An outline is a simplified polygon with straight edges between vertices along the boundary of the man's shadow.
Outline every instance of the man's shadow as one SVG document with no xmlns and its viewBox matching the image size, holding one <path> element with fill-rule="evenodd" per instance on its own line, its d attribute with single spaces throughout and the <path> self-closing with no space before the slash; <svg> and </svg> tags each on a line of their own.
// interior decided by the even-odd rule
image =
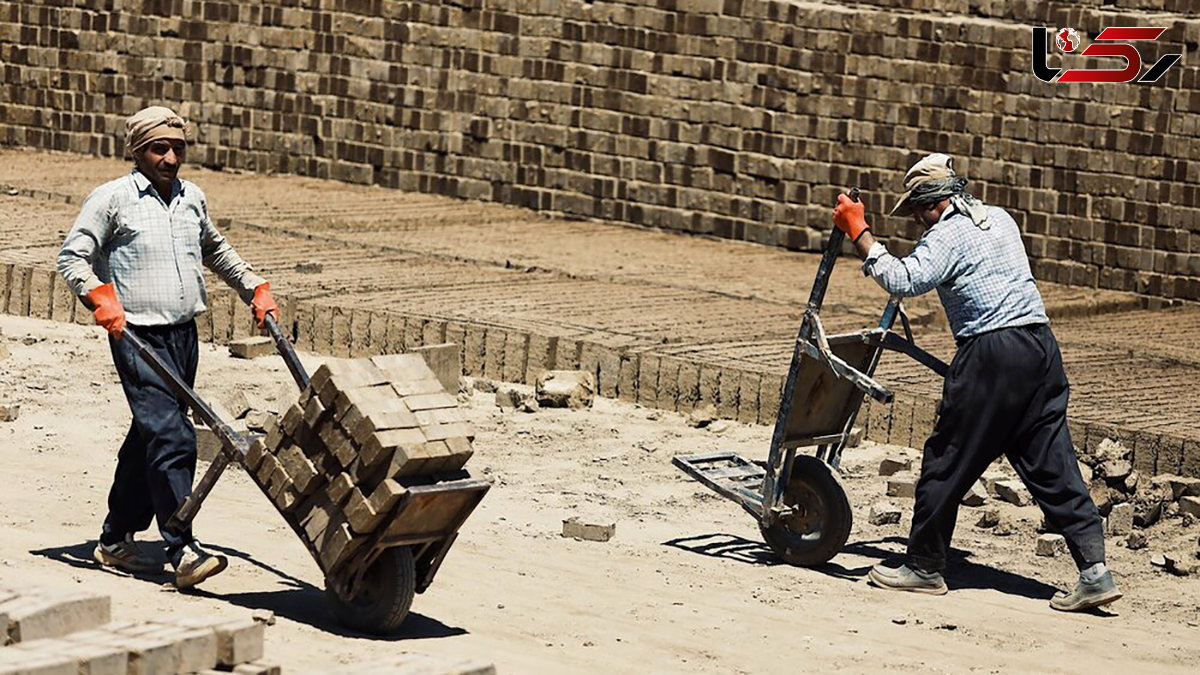
<svg viewBox="0 0 1200 675">
<path fill-rule="evenodd" d="M 995 590 L 1008 594 L 1039 600 L 1049 600 L 1058 589 L 1038 580 L 972 561 L 972 552 L 952 547 L 949 551 L 945 576 L 950 590 L 974 588 Z M 729 534 L 714 533 L 667 540 L 663 545 L 706 556 L 752 565 L 779 565 L 786 564 L 765 543 Z M 906 545 L 907 540 L 898 535 L 870 541 L 852 542 L 845 546 L 839 555 L 848 554 L 883 560 L 900 558 L 897 552 L 880 547 L 885 544 Z M 872 564 L 849 569 L 838 563 L 836 558 L 823 564 L 806 568 L 838 579 L 853 580 L 866 576 Z"/>
<path fill-rule="evenodd" d="M 465 634 L 466 630 L 460 627 L 449 626 L 434 618 L 411 611 L 396 633 L 384 636 L 363 634 L 343 627 L 334 620 L 325 591 L 272 566 L 252 558 L 239 550 L 219 545 L 205 544 L 205 548 L 256 567 L 276 577 L 286 588 L 282 590 L 224 594 L 215 594 L 198 587 L 188 590 L 188 594 L 225 601 L 248 609 L 268 610 L 279 616 L 337 635 L 347 637 L 364 637 L 385 641 L 446 637 Z M 159 585 L 172 584 L 173 576 L 168 565 L 162 573 L 131 573 L 100 565 L 93 559 L 94 541 L 86 541 L 78 544 L 29 551 L 33 554 L 80 569 L 103 572 Z M 153 546 L 145 546 L 146 551 L 152 550 Z"/>
</svg>

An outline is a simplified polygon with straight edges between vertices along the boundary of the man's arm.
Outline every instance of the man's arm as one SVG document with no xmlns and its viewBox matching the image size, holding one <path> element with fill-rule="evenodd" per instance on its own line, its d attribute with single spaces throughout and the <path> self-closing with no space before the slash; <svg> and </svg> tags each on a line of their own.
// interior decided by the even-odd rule
<svg viewBox="0 0 1200 675">
<path fill-rule="evenodd" d="M 112 234 L 112 215 L 109 195 L 96 190 L 85 200 L 73 226 L 64 241 L 57 258 L 57 270 L 77 297 L 84 297 L 103 284 L 92 268 L 96 253 L 106 245 Z"/>
<path fill-rule="evenodd" d="M 890 295 L 903 297 L 920 296 L 953 277 L 957 258 L 953 244 L 949 239 L 946 228 L 935 228 L 926 232 L 911 254 L 903 259 L 897 258 L 889 253 L 884 245 L 867 232 L 855 243 L 856 251 L 864 259 L 863 272 L 872 277 Z"/>
</svg>

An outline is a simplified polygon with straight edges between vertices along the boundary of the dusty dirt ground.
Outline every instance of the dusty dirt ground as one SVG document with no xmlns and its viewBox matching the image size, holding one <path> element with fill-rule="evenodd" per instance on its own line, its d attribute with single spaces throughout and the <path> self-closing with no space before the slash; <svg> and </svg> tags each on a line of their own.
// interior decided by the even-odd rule
<svg viewBox="0 0 1200 675">
<path fill-rule="evenodd" d="M 465 528 L 430 591 L 417 597 L 412 615 L 394 639 L 370 639 L 345 633 L 329 620 L 317 567 L 263 495 L 236 469 L 226 473 L 196 522 L 201 539 L 232 557 L 231 569 L 188 596 L 164 586 L 168 576 L 136 578 L 102 569 L 90 561 L 118 448 L 130 418 L 100 329 L 0 315 L 0 341 L 12 354 L 0 362 L 0 403 L 20 403 L 20 417 L 0 426 L 0 582 L 73 584 L 113 596 L 114 618 L 129 620 L 190 613 L 229 614 L 260 608 L 274 611 L 279 621 L 267 631 L 267 657 L 289 672 L 320 672 L 329 666 L 405 651 L 490 659 L 504 673 L 631 672 L 793 673 L 798 672 L 1193 672 L 1200 655 L 1200 583 L 1155 571 L 1149 557 L 1164 550 L 1195 551 L 1200 528 L 1169 519 L 1150 532 L 1150 547 L 1134 552 L 1109 541 L 1110 563 L 1127 597 L 1102 614 L 1062 615 L 1046 606 L 1055 588 L 1074 579 L 1070 559 L 1035 557 L 1036 507 L 1002 507 L 1019 532 L 1003 539 L 974 527 L 979 510 L 963 508 L 949 575 L 951 594 L 941 598 L 889 593 L 868 587 L 863 576 L 870 565 L 902 547 L 908 524 L 908 500 L 891 500 L 906 510 L 899 526 L 867 525 L 869 505 L 886 497 L 876 468 L 881 457 L 916 451 L 875 445 L 849 451 L 844 468 L 857 520 L 847 549 L 820 570 L 777 565 L 748 515 L 682 476 L 669 462 L 673 454 L 730 449 L 756 458 L 766 455 L 769 428 L 731 424 L 722 435 L 689 427 L 682 416 L 599 398 L 591 412 L 499 413 L 490 394 L 475 393 L 468 407 L 479 429 L 471 470 L 494 479 L 494 487 Z M 203 343 L 198 390 L 207 398 L 245 387 L 273 399 L 289 379 L 280 359 L 233 360 L 224 349 Z M 605 544 L 560 538 L 561 520 L 575 514 L 615 519 L 617 536 Z M 304 356 L 311 369 L 320 359 Z"/>
</svg>

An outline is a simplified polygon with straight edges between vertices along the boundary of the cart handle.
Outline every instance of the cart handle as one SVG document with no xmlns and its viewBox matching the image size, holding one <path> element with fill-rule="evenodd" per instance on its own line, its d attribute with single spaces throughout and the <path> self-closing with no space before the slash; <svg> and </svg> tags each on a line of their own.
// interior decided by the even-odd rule
<svg viewBox="0 0 1200 675">
<path fill-rule="evenodd" d="M 298 386 L 302 390 L 309 386 L 310 379 L 291 342 L 282 332 L 277 323 L 273 314 L 267 313 L 265 317 L 265 324 L 268 332 L 273 340 L 280 355 L 283 359 Z"/>
</svg>

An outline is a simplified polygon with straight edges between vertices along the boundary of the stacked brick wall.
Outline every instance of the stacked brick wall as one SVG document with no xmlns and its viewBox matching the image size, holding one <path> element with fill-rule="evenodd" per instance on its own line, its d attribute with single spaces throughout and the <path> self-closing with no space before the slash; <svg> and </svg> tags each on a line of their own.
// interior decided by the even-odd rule
<svg viewBox="0 0 1200 675">
<path fill-rule="evenodd" d="M 1200 14 L 1193 0 L 1130 0 L 1117 9 L 1104 0 L 1049 2 L 985 0 L 877 0 L 843 4 L 749 0 L 264 0 L 248 3 L 189 0 L 0 0 L 0 142 L 105 155 L 119 154 L 123 117 L 149 103 L 167 103 L 198 122 L 201 138 L 191 157 L 211 166 L 295 173 L 514 204 L 577 217 L 607 219 L 801 249 L 818 248 L 835 193 L 850 184 L 866 188 L 869 212 L 884 211 L 906 165 L 922 152 L 952 152 L 982 198 L 1017 212 L 1040 279 L 1137 292 L 1154 299 L 1200 299 L 1200 71 L 1194 63 L 1200 35 Z M 1168 52 L 1185 56 L 1158 84 L 1048 85 L 1031 75 L 1030 26 L 1074 27 L 1088 40 L 1106 26 L 1167 26 L 1160 41 L 1138 45 L 1147 64 Z M 913 223 L 881 217 L 876 227 L 903 251 L 920 235 Z M 1084 57 L 1054 52 L 1050 66 L 1085 67 Z M 1090 67 L 1117 67 L 1116 63 L 1085 61 Z"/>
</svg>

